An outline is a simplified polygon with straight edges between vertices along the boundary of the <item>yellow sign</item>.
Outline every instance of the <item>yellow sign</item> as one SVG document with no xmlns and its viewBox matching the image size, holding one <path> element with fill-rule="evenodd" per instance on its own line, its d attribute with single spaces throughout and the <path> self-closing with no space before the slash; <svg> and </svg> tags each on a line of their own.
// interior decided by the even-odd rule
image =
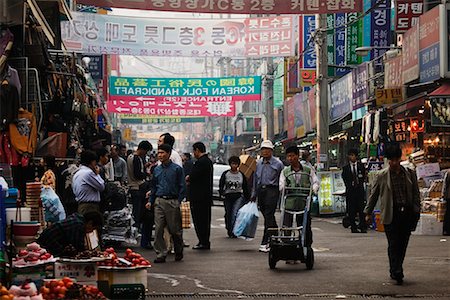
<svg viewBox="0 0 450 300">
<path fill-rule="evenodd" d="M 376 105 L 378 106 L 389 105 L 401 102 L 403 100 L 402 89 L 400 88 L 392 88 L 390 89 L 376 89 Z"/>
</svg>

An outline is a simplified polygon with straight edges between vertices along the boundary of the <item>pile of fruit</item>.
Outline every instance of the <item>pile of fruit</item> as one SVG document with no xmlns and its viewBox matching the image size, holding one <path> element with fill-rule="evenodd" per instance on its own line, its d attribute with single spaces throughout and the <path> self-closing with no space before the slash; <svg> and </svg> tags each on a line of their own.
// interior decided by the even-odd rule
<svg viewBox="0 0 450 300">
<path fill-rule="evenodd" d="M 37 288 L 35 284 L 31 282 L 26 282 L 19 286 L 13 285 L 12 285 L 9 290 L 9 295 L 4 298 L 3 297 L 0 299 L 25 300 L 43 300 L 43 295 L 39 294 Z M 3 287 L 2 289 L 2 295 L 3 293 Z M 5 298 L 8 297 L 10 298 Z"/>
<path fill-rule="evenodd" d="M 76 283 L 71 279 L 65 276 L 62 280 L 56 280 L 46 281 L 44 286 L 40 290 L 42 297 L 47 300 L 64 299 L 68 299 L 93 300 L 101 300 L 106 299 L 102 292 L 99 291 L 97 287 L 93 286 L 80 285 Z"/>
<path fill-rule="evenodd" d="M 106 249 L 104 255 L 112 258 L 102 262 L 98 262 L 99 267 L 100 266 L 117 267 L 121 268 L 132 267 L 149 267 L 151 266 L 150 262 L 139 254 L 135 252 L 131 249 L 126 249 L 125 255 L 122 260 L 122 258 L 118 258 L 117 254 L 114 249 L 111 247 Z"/>
<path fill-rule="evenodd" d="M 103 257 L 103 252 L 95 250 L 85 250 L 81 252 L 78 253 L 77 249 L 72 245 L 67 245 L 69 246 L 66 246 L 61 257 L 65 258 L 76 259 L 90 259 L 96 257 Z"/>
<path fill-rule="evenodd" d="M 8 289 L 1 284 L 0 285 L 0 300 L 12 300 L 14 299 L 14 295 L 9 292 Z"/>
<path fill-rule="evenodd" d="M 34 242 L 34 243 L 29 244 L 27 245 L 25 250 L 20 250 L 16 257 L 16 258 L 13 259 L 13 266 L 25 266 L 31 264 L 44 263 L 49 260 L 53 259 L 53 256 L 44 249 L 40 247 L 40 245 Z"/>
</svg>

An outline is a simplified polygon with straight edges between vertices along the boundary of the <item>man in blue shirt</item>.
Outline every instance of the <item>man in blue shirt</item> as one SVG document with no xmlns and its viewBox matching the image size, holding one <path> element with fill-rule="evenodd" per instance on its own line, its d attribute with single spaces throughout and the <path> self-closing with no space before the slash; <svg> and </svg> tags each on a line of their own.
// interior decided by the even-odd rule
<svg viewBox="0 0 450 300">
<path fill-rule="evenodd" d="M 78 211 L 80 214 L 84 214 L 90 211 L 96 211 L 100 212 L 100 199 L 101 201 L 100 193 L 104 190 L 105 186 L 104 181 L 99 174 L 100 170 L 97 164 L 97 155 L 95 152 L 87 150 L 82 152 L 80 156 L 80 160 L 82 165 L 80 169 L 74 174 L 72 182 L 72 187 L 75 198 L 78 204 Z"/>
<path fill-rule="evenodd" d="M 269 140 L 264 140 L 261 144 L 261 157 L 257 162 L 256 171 L 253 177 L 252 201 L 256 201 L 257 197 L 259 208 L 264 217 L 264 233 L 259 250 L 261 252 L 269 252 L 269 239 L 268 228 L 274 228 L 278 227 L 275 218 L 275 212 L 279 197 L 279 182 L 280 174 L 284 167 L 283 163 L 277 158 L 273 156 L 273 143 Z"/>
<path fill-rule="evenodd" d="M 181 261 L 183 257 L 182 219 L 181 218 L 180 203 L 186 196 L 186 192 L 185 179 L 182 167 L 172 162 L 170 158 L 172 147 L 167 144 L 158 145 L 158 159 L 162 162 L 154 170 L 151 185 L 151 190 L 150 201 L 146 206 L 147 209 L 154 205 L 155 235 L 155 240 L 154 247 L 157 253 L 157 257 L 154 262 L 157 263 L 164 263 L 168 252 L 166 243 L 164 239 L 164 228 L 167 227 L 173 239 L 175 254 L 175 261 Z"/>
</svg>

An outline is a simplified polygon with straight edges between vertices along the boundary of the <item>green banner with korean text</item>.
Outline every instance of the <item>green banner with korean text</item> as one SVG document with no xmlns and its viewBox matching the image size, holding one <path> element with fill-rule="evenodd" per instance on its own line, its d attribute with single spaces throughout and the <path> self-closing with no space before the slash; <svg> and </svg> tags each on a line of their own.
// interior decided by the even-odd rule
<svg viewBox="0 0 450 300">
<path fill-rule="evenodd" d="M 347 23 L 351 23 L 351 25 L 347 27 L 346 37 L 346 54 L 347 52 L 346 61 L 346 65 L 354 65 L 362 63 L 362 58 L 356 54 L 356 48 L 361 47 L 363 38 L 362 33 L 363 35 L 363 20 L 359 19 L 361 14 L 359 13 L 347 13 Z"/>
</svg>

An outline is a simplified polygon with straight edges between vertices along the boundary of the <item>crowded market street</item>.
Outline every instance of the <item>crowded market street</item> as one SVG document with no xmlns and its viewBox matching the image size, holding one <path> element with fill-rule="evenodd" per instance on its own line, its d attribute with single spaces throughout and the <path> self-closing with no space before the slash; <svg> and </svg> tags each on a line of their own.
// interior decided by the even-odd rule
<svg viewBox="0 0 450 300">
<path fill-rule="evenodd" d="M 216 205 L 213 209 L 213 218 L 211 250 L 206 253 L 187 249 L 184 260 L 181 264 L 173 262 L 171 257 L 165 265 L 154 265 L 148 272 L 149 299 L 178 299 L 183 297 L 191 299 L 351 299 L 450 299 L 447 274 L 450 270 L 449 249 L 450 240 L 440 236 L 412 236 L 405 263 L 405 281 L 402 287 L 394 285 L 387 275 L 388 263 L 386 252 L 386 239 L 384 233 L 372 231 L 365 235 L 353 235 L 343 228 L 340 218 L 313 218 L 314 249 L 316 249 L 314 270 L 308 271 L 303 263 L 292 265 L 279 262 L 275 270 L 269 270 L 267 254 L 257 252 L 259 238 L 262 232 L 262 227 L 259 223 L 256 239 L 252 241 L 227 238 L 224 226 L 223 207 Z M 196 239 L 192 228 L 184 231 L 186 241 L 190 242 Z M 150 257 L 156 256 L 153 252 L 147 251 L 143 255 Z"/>
</svg>

